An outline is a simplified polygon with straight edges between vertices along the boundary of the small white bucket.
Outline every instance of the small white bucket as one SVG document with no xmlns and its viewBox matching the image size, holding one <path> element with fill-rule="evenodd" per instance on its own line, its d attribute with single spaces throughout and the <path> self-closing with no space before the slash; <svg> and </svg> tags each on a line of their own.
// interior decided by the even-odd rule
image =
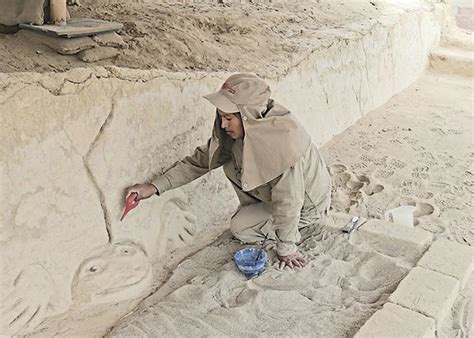
<svg viewBox="0 0 474 338">
<path fill-rule="evenodd" d="M 413 206 L 401 206 L 396 208 L 387 210 L 384 215 L 385 219 L 385 220 L 402 225 L 409 226 L 413 226 L 414 221 L 413 214 L 417 207 Z"/>
</svg>

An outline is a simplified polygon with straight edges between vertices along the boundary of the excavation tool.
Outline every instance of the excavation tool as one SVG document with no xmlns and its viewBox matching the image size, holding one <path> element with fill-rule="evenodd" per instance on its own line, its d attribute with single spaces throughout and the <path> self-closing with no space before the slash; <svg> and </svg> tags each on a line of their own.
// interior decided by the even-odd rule
<svg viewBox="0 0 474 338">
<path fill-rule="evenodd" d="M 260 258 L 262 254 L 264 245 L 265 245 L 268 238 L 268 232 L 265 236 L 265 237 L 263 241 L 259 246 L 259 252 L 255 259 L 255 261 L 258 261 Z"/>
<path fill-rule="evenodd" d="M 132 193 L 127 197 L 126 202 L 124 212 L 120 220 L 121 221 L 122 221 L 129 211 L 135 208 L 139 204 L 139 200 L 137 199 L 138 195 L 137 193 Z"/>
<path fill-rule="evenodd" d="M 356 230 L 358 230 L 361 226 L 367 222 L 367 219 L 358 216 L 354 216 L 349 223 L 346 224 L 342 230 L 342 232 L 349 233 L 349 234 Z"/>
</svg>

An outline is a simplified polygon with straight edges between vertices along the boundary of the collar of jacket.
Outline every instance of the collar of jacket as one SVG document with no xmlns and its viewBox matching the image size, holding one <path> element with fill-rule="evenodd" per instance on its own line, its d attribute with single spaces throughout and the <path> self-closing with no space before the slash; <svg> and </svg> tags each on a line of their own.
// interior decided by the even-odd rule
<svg viewBox="0 0 474 338">
<path fill-rule="evenodd" d="M 243 143 L 242 166 L 242 190 L 247 191 L 252 190 L 259 186 L 269 182 L 280 175 L 296 163 L 304 154 L 311 142 L 310 136 L 289 110 L 270 99 L 266 106 L 261 106 L 238 105 L 245 133 Z M 231 142 L 231 138 L 220 128 L 219 114 L 216 114 L 209 150 L 209 168 L 213 169 L 217 167 L 218 160 L 225 143 Z"/>
</svg>

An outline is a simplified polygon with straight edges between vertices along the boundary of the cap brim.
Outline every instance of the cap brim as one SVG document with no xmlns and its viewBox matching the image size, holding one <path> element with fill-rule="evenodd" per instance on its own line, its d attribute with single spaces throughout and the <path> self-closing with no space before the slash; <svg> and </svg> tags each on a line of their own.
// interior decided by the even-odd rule
<svg viewBox="0 0 474 338">
<path fill-rule="evenodd" d="M 206 99 L 223 112 L 228 113 L 234 113 L 239 112 L 239 110 L 238 106 L 233 103 L 227 98 L 222 94 L 220 92 L 217 92 L 203 96 Z"/>
</svg>

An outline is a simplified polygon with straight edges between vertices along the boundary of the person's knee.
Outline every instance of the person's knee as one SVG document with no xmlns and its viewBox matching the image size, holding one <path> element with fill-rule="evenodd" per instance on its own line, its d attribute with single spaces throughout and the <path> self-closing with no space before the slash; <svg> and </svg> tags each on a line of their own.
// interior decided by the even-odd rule
<svg viewBox="0 0 474 338">
<path fill-rule="evenodd" d="M 241 208 L 232 216 L 230 223 L 230 232 L 238 239 L 245 242 L 251 242 L 255 240 L 257 231 L 259 229 L 271 218 L 271 212 L 269 208 L 262 203 L 258 203 L 239 207 Z"/>
<path fill-rule="evenodd" d="M 238 218 L 237 220 L 233 217 L 230 222 L 230 227 L 229 229 L 233 236 L 238 239 L 241 239 L 239 235 L 243 232 L 244 228 L 243 230 L 242 223 L 241 225 L 238 221 Z"/>
</svg>

